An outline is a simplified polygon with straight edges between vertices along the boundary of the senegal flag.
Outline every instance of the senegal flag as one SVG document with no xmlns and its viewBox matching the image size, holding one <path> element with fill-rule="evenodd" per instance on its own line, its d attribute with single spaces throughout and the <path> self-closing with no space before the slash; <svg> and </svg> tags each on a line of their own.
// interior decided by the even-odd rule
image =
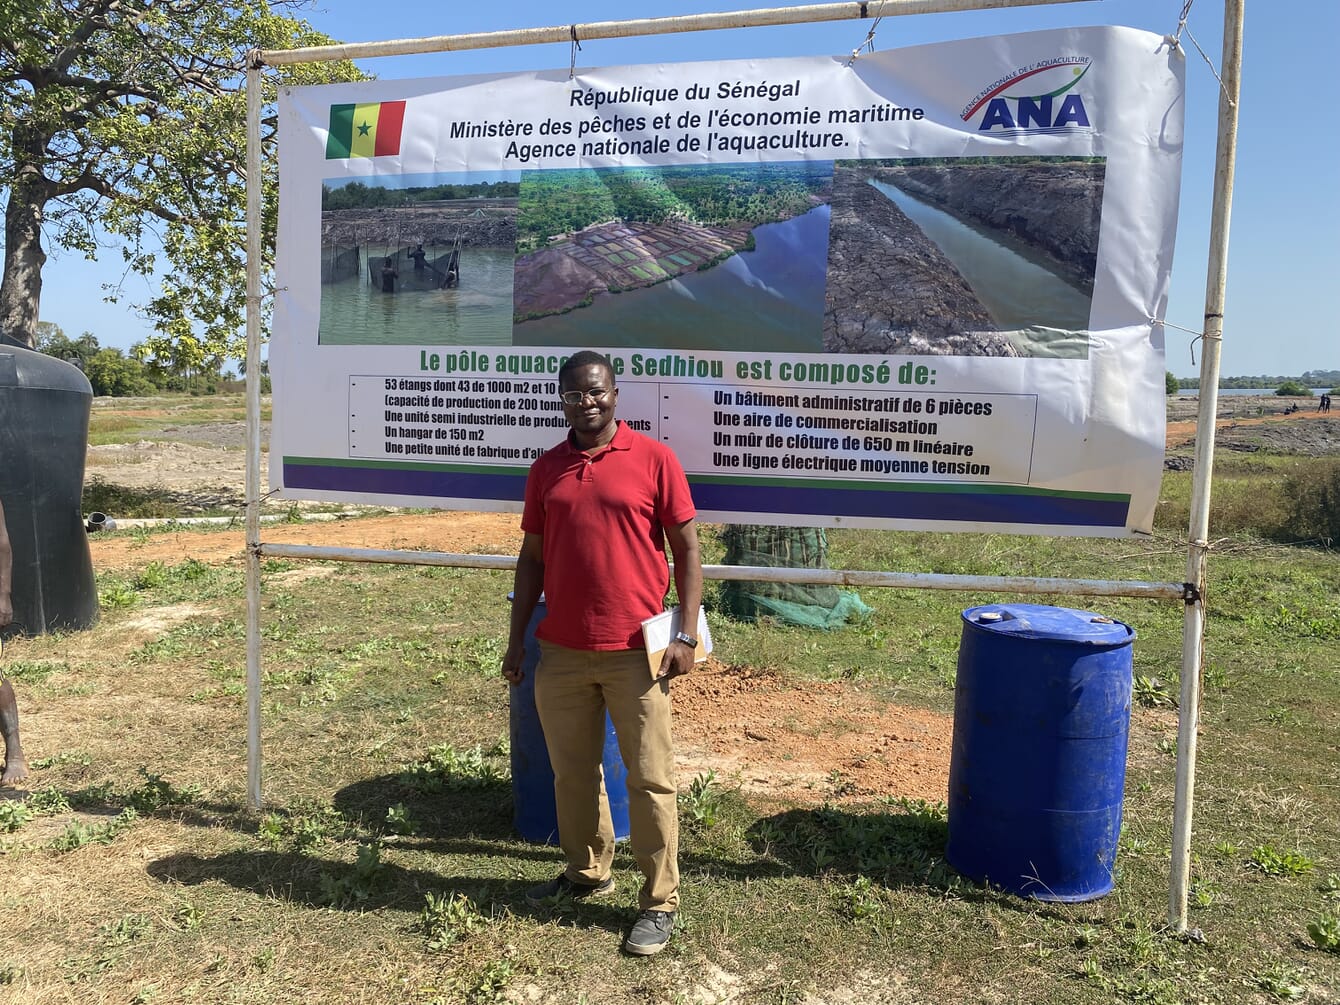
<svg viewBox="0 0 1340 1005">
<path fill-rule="evenodd" d="M 326 159 L 361 157 L 373 157 L 399 154 L 403 120 L 406 102 L 402 100 L 377 103 L 332 105 L 330 111 L 330 121 L 326 153 Z"/>
</svg>

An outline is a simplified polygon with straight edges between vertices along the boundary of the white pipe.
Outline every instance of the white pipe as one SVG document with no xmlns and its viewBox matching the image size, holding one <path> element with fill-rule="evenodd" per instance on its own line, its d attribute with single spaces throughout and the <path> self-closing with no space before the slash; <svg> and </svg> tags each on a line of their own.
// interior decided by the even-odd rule
<svg viewBox="0 0 1340 1005">
<path fill-rule="evenodd" d="M 1169 922 L 1177 932 L 1186 932 L 1187 922 L 1197 737 L 1200 716 L 1201 682 L 1210 506 L 1224 308 L 1226 295 L 1228 247 L 1234 176 L 1245 0 L 1225 0 L 1219 121 L 1207 280 L 1193 492 L 1189 525 L 1186 579 L 1195 589 L 1185 608 L 1169 897 Z"/>
<path fill-rule="evenodd" d="M 237 524 L 239 516 L 144 518 L 116 518 L 116 529 L 121 530 L 184 526 L 224 526 Z M 296 523 L 335 521 L 369 516 L 369 511 L 346 511 L 302 513 Z M 262 514 L 259 519 L 264 523 L 287 522 L 292 518 L 287 514 Z M 389 514 L 391 510 L 373 510 L 379 514 Z M 245 521 L 245 508 L 241 518 Z"/>
<path fill-rule="evenodd" d="M 262 102 L 261 64 L 253 50 L 247 57 L 246 98 L 247 119 L 246 136 L 246 337 L 246 462 L 244 492 L 245 496 L 246 584 L 247 776 L 248 801 L 253 810 L 261 809 L 261 658 L 260 635 L 261 583 L 260 571 L 261 399 L 262 371 L 260 362 L 262 233 L 262 155 L 260 125 Z"/>
<path fill-rule="evenodd" d="M 1056 578 L 982 576 L 825 569 L 803 569 L 726 565 L 704 565 L 703 574 L 708 580 L 757 581 L 813 585 L 1005 592 L 1028 594 L 1115 596 L 1181 600 L 1186 596 L 1185 584 L 1132 581 L 1081 580 Z M 515 569 L 516 557 L 501 555 L 458 554 L 411 550 L 384 550 L 265 542 L 260 548 L 264 557 L 503 570 Z"/>
<path fill-rule="evenodd" d="M 679 16 L 584 23 L 513 30 L 358 43 L 350 43 L 281 50 L 261 50 L 258 56 L 267 65 L 328 61 L 554 43 L 687 32 L 919 14 L 1044 5 L 1093 0 L 870 0 L 862 2 L 833 3 Z"/>
</svg>

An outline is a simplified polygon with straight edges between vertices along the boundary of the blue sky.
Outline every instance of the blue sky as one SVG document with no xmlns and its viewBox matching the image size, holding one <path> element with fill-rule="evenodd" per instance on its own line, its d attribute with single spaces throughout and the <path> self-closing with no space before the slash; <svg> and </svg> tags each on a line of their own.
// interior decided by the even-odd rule
<svg viewBox="0 0 1340 1005">
<path fill-rule="evenodd" d="M 1312 0 L 1288 5 L 1288 15 L 1260 1 L 1248 5 L 1222 363 L 1223 375 L 1296 374 L 1312 369 L 1340 369 L 1340 333 L 1331 299 L 1340 278 L 1340 197 L 1337 193 L 1340 136 L 1329 116 L 1335 39 L 1340 36 L 1340 3 Z M 663 0 L 634 6 L 623 0 L 578 0 L 565 4 L 516 0 L 509 4 L 451 4 L 408 0 L 385 6 L 352 0 L 328 0 L 305 15 L 313 26 L 342 41 L 364 41 L 764 7 L 746 0 Z M 1217 122 L 1218 85 L 1211 69 L 1184 35 L 1188 56 L 1187 133 L 1177 245 L 1167 321 L 1188 329 L 1202 328 Z M 864 41 L 868 20 L 588 41 L 577 55 L 579 66 L 848 53 Z M 1175 30 L 1183 0 L 1105 0 L 997 10 L 883 18 L 874 43 L 881 50 L 937 41 L 1080 25 L 1121 24 L 1166 34 Z M 90 329 L 103 344 L 126 348 L 149 331 L 127 304 L 147 300 L 153 291 L 142 280 L 127 280 L 121 304 L 104 304 L 101 285 L 121 279 L 120 256 L 113 248 L 93 264 L 72 253 L 53 254 L 44 272 L 42 319 L 60 324 L 71 337 Z M 571 47 L 560 44 L 376 59 L 360 63 L 367 72 L 386 79 L 568 67 Z M 1190 11 L 1189 30 L 1217 67 L 1220 60 L 1223 8 L 1218 0 L 1197 0 Z M 1199 346 L 1192 363 L 1191 334 L 1167 330 L 1167 368 L 1179 376 L 1198 376 Z"/>
</svg>

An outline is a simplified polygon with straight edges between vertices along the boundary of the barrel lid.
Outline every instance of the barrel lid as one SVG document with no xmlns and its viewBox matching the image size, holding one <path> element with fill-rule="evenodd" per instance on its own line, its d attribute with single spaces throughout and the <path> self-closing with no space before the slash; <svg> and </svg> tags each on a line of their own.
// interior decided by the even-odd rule
<svg viewBox="0 0 1340 1005">
<path fill-rule="evenodd" d="M 993 604 L 966 609 L 962 616 L 964 621 L 981 630 L 1024 638 L 1098 645 L 1119 645 L 1133 640 L 1136 634 L 1130 626 L 1095 612 L 1044 605 L 1016 604 Z"/>
</svg>

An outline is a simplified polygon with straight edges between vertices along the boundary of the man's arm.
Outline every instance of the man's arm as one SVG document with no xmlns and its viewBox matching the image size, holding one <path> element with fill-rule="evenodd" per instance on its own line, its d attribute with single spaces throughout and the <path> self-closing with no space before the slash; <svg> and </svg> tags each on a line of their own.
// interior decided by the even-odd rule
<svg viewBox="0 0 1340 1005">
<path fill-rule="evenodd" d="M 0 503 L 0 628 L 9 625 L 13 620 L 12 597 L 12 550 L 6 526 L 3 505 Z"/>
<path fill-rule="evenodd" d="M 702 569 L 695 521 L 691 519 L 677 526 L 664 528 L 671 549 L 674 565 L 674 575 L 682 618 L 681 629 L 691 635 L 696 634 L 702 595 Z M 695 650 L 686 644 L 672 640 L 662 659 L 659 676 L 672 677 L 687 673 L 693 668 Z"/>
<path fill-rule="evenodd" d="M 523 677 L 522 664 L 524 653 L 525 632 L 543 590 L 544 568 L 542 535 L 525 533 L 518 557 L 513 589 L 508 645 L 501 667 L 502 676 L 512 685 L 518 685 Z"/>
</svg>

